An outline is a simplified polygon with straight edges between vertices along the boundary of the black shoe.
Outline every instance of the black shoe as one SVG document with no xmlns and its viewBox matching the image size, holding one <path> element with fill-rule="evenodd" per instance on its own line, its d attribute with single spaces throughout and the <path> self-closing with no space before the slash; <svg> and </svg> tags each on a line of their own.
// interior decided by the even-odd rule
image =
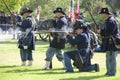
<svg viewBox="0 0 120 80">
<path fill-rule="evenodd" d="M 107 73 L 106 72 L 104 76 L 107 76 L 109 74 Z"/>
<path fill-rule="evenodd" d="M 109 76 L 109 74 L 107 73 L 105 74 L 103 75 L 105 76 Z"/>
<path fill-rule="evenodd" d="M 117 76 L 114 74 L 110 74 L 112 75 L 108 75 L 111 76 Z"/>
<path fill-rule="evenodd" d="M 114 74 L 109 74 L 107 73 L 103 76 L 117 76 Z"/>
<path fill-rule="evenodd" d="M 104 76 L 108 77 L 113 76 L 117 76 L 113 74 L 114 75 L 110 75 L 106 74 Z"/>
<path fill-rule="evenodd" d="M 98 64 L 95 64 L 95 72 L 99 72 L 100 71 L 99 66 Z"/>
</svg>

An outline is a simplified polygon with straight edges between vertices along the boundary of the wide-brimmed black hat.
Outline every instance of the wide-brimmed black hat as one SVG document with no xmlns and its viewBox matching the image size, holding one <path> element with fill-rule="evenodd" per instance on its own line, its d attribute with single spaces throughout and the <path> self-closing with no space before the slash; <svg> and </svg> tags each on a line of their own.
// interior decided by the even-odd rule
<svg viewBox="0 0 120 80">
<path fill-rule="evenodd" d="M 60 13 L 65 14 L 62 8 L 61 7 L 57 7 L 56 10 L 53 11 L 53 13 L 59 12 Z"/>
<path fill-rule="evenodd" d="M 102 8 L 100 12 L 98 13 L 101 14 L 106 14 L 111 15 L 112 14 L 109 10 L 108 8 Z"/>
<path fill-rule="evenodd" d="M 78 29 L 82 29 L 82 27 L 80 26 L 76 26 L 78 27 L 74 27 L 74 32 Z"/>
<path fill-rule="evenodd" d="M 84 29 L 82 30 L 87 31 L 88 30 L 87 25 L 87 24 L 80 21 L 76 21 L 74 25 L 74 31 L 78 29 Z"/>
<path fill-rule="evenodd" d="M 23 14 L 29 12 L 27 13 L 32 13 L 33 11 L 28 8 L 24 8 L 21 13 L 22 16 Z"/>
</svg>

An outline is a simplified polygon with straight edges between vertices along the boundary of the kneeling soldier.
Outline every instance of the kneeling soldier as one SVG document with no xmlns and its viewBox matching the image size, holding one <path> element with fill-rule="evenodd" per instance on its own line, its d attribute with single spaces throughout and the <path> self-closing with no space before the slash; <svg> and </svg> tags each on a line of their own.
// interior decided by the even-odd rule
<svg viewBox="0 0 120 80">
<path fill-rule="evenodd" d="M 97 73 L 99 70 L 99 65 L 97 64 L 93 64 L 93 65 L 89 62 L 91 62 L 90 59 L 91 54 L 90 49 L 90 38 L 88 30 L 86 25 L 85 24 L 80 22 L 81 21 L 76 21 L 76 23 L 74 25 L 74 30 L 76 34 L 75 38 L 71 38 L 73 37 L 71 36 L 67 33 L 64 33 L 65 37 L 66 35 L 67 40 L 71 45 L 75 45 L 77 46 L 77 50 L 69 51 L 64 53 L 64 60 L 66 68 L 66 72 L 74 72 L 73 69 L 72 65 L 71 64 L 71 58 L 74 62 L 74 64 L 78 69 L 79 67 L 79 71 L 90 71 L 95 70 Z"/>
</svg>

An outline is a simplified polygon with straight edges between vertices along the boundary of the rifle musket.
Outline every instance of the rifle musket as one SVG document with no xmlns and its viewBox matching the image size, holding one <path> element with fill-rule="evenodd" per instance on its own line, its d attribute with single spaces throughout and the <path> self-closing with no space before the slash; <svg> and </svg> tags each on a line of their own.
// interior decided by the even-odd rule
<svg viewBox="0 0 120 80">
<path fill-rule="evenodd" d="M 45 30 L 40 30 L 37 32 L 34 33 L 42 33 L 40 34 L 45 33 L 63 33 L 68 32 L 69 33 L 73 33 L 73 31 L 51 31 L 47 30 L 49 31 Z"/>
<path fill-rule="evenodd" d="M 99 25 L 98 25 L 93 16 L 92 13 L 91 13 L 89 8 L 90 8 L 89 4 L 87 3 L 85 4 L 89 5 L 85 8 L 87 8 L 90 15 L 93 21 L 96 26 L 97 29 L 100 29 Z"/>
<path fill-rule="evenodd" d="M 63 33 L 67 32 L 71 34 L 76 34 L 74 32 L 70 31 L 52 31 L 42 30 L 38 30 L 40 31 L 35 32 L 37 31 L 33 31 L 34 34 L 39 34 L 52 33 Z M 22 33 L 27 33 L 25 32 L 19 32 Z"/>
</svg>

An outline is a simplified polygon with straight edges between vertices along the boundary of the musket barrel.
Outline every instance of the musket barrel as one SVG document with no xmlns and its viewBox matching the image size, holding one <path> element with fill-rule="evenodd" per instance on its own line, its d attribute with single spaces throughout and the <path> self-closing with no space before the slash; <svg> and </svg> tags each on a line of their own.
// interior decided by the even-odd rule
<svg viewBox="0 0 120 80">
<path fill-rule="evenodd" d="M 100 29 L 99 25 L 98 25 L 93 16 L 92 13 L 91 13 L 89 8 L 90 8 L 89 4 L 87 3 L 86 2 L 87 7 L 85 8 L 87 8 L 90 15 L 97 29 Z"/>
<path fill-rule="evenodd" d="M 69 31 L 51 31 L 45 30 L 41 30 L 37 32 L 35 31 L 33 31 L 34 34 L 38 34 L 51 33 L 65 33 L 66 32 L 75 34 L 73 33 L 75 32 Z M 23 33 L 27 33 L 25 32 L 20 32 Z"/>
<path fill-rule="evenodd" d="M 63 33 L 67 32 L 70 33 L 74 33 L 71 31 L 52 31 L 42 30 L 38 32 L 34 32 L 37 33 Z"/>
</svg>

